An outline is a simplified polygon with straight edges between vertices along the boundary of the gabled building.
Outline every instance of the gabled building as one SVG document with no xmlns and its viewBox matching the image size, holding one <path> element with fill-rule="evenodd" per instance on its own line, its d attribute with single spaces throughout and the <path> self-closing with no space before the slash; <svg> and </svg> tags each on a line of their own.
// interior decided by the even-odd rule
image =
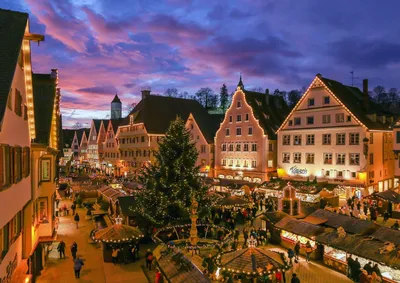
<svg viewBox="0 0 400 283">
<path fill-rule="evenodd" d="M 88 137 L 90 132 L 90 128 L 82 128 L 76 130 L 76 134 L 78 143 L 78 154 L 74 159 L 77 165 L 83 165 L 84 162 L 87 162 L 87 153 Z"/>
<path fill-rule="evenodd" d="M 32 79 L 32 74 L 30 40 L 41 41 L 45 38 L 40 35 L 30 33 L 29 20 L 29 14 L 0 9 L 0 21 L 1 25 L 0 32 L 0 102 L 0 206 L 2 210 L 0 217 L 0 279 L 5 282 L 10 281 L 21 282 L 26 279 L 27 263 L 23 258 L 31 251 L 26 242 L 26 232 L 25 225 L 32 229 L 32 219 L 24 222 L 24 210 L 32 198 L 31 183 L 31 176 L 39 173 L 35 170 L 31 175 L 31 141 L 39 137 L 40 129 L 37 128 Z"/>
<path fill-rule="evenodd" d="M 116 138 L 116 134 L 119 126 L 126 122 L 126 119 L 119 118 L 121 119 L 110 119 L 107 126 L 105 139 L 103 143 L 103 149 L 104 163 L 103 169 L 105 173 L 109 175 L 120 176 L 120 171 L 119 152 Z"/>
<path fill-rule="evenodd" d="M 387 112 L 378 105 L 372 102 L 368 95 L 368 80 L 363 80 L 363 91 L 355 87 L 345 85 L 317 74 L 307 90 L 277 131 L 279 140 L 278 153 L 279 176 L 288 179 L 304 180 L 316 178 L 318 182 L 327 182 L 337 184 L 342 197 L 367 195 L 375 191 L 381 191 L 393 188 L 394 184 L 394 163 L 392 129 L 393 115 Z"/>
<path fill-rule="evenodd" d="M 151 95 L 149 90 L 142 90 L 142 99 L 135 107 L 129 115 L 126 123 L 118 128 L 117 133 L 118 147 L 120 154 L 121 174 L 125 175 L 136 174 L 137 170 L 154 162 L 154 151 L 158 150 L 158 142 L 164 137 L 167 130 L 169 128 L 170 122 L 179 117 L 186 122 L 192 112 L 193 117 L 207 115 L 206 111 L 201 104 L 194 100 Z"/>
<path fill-rule="evenodd" d="M 32 195 L 31 199 L 24 209 L 24 229 L 25 233 L 24 240 L 23 258 L 29 258 L 29 273 L 34 277 L 39 275 L 44 266 L 45 255 L 47 255 L 48 243 L 53 241 L 56 232 L 55 213 L 56 190 L 58 177 L 58 169 L 59 157 L 61 153 L 58 149 L 60 140 L 59 133 L 59 129 L 61 125 L 60 106 L 60 89 L 57 88 L 58 82 L 58 71 L 54 68 L 50 74 L 32 74 L 33 85 L 35 128 L 35 138 L 32 139 L 31 150 L 32 168 L 31 166 L 32 177 L 31 181 Z"/>
<path fill-rule="evenodd" d="M 215 134 L 219 128 L 222 121 L 224 117 L 224 115 L 215 114 L 211 115 L 204 111 L 198 111 L 196 114 L 190 113 L 186 121 L 186 127 L 191 133 L 192 140 L 194 141 L 199 155 L 197 160 L 196 165 L 200 167 L 200 172 L 202 176 L 209 177 L 214 177 L 214 140 Z"/>
<path fill-rule="evenodd" d="M 397 119 L 393 124 L 393 142 L 394 162 L 394 182 L 393 189 L 395 189 L 399 194 L 400 192 L 400 119 Z"/>
<path fill-rule="evenodd" d="M 102 141 L 103 143 L 105 136 L 105 132 L 106 134 L 104 123 L 108 122 L 106 121 L 108 120 L 95 119 L 93 119 L 91 125 L 88 139 L 87 152 L 87 157 L 88 161 L 93 168 L 100 168 L 100 165 L 102 157 Z"/>
<path fill-rule="evenodd" d="M 215 177 L 221 178 L 241 180 L 258 183 L 268 180 L 276 172 L 277 166 L 277 137 L 275 133 L 283 121 L 289 111 L 288 107 L 283 98 L 279 96 L 270 95 L 267 89 L 265 93 L 261 93 L 245 90 L 241 77 L 237 89 L 233 96 L 231 105 L 227 111 L 225 117 L 218 130 L 215 137 Z"/>
<path fill-rule="evenodd" d="M 71 129 L 63 129 L 62 132 L 63 155 L 61 158 L 60 163 L 61 166 L 65 166 L 66 164 L 70 159 L 73 154 L 73 145 L 72 145 L 74 138 L 75 134 L 75 130 Z"/>
</svg>

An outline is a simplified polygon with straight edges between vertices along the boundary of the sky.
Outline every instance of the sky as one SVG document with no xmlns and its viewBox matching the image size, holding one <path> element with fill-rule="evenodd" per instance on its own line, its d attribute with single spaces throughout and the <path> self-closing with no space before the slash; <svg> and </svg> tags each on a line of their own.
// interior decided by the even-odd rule
<svg viewBox="0 0 400 283">
<path fill-rule="evenodd" d="M 361 87 L 362 79 L 368 78 L 371 88 L 377 85 L 400 88 L 400 19 L 398 15 L 400 0 L 377 1 L 373 0 L 310 0 L 306 1 L 290 0 L 220 0 L 216 1 L 190 0 L 1 0 L 0 8 L 29 12 L 31 33 L 45 34 L 45 41 L 39 44 L 32 43 L 32 63 L 34 73 L 49 73 L 52 68 L 59 69 L 59 84 L 62 94 L 61 106 L 64 126 L 70 127 L 79 122 L 87 127 L 93 118 L 109 118 L 111 101 L 117 92 L 122 102 L 124 111 L 131 104 L 140 100 L 140 90 L 144 87 L 151 87 L 153 93 L 163 93 L 169 87 L 194 94 L 200 87 L 209 87 L 218 92 L 224 82 L 230 92 L 234 91 L 241 72 L 245 88 L 258 87 L 283 90 L 300 89 L 309 85 L 317 73 L 351 86 L 352 80 L 350 72 L 354 70 L 354 85 Z"/>
</svg>

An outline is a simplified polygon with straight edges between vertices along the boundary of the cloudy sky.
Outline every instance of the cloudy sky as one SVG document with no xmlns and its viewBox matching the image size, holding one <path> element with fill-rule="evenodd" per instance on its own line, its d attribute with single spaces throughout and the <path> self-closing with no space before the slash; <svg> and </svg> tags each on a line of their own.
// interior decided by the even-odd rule
<svg viewBox="0 0 400 283">
<path fill-rule="evenodd" d="M 351 85 L 350 71 L 354 70 L 355 84 L 360 86 L 363 78 L 369 78 L 371 87 L 381 85 L 400 88 L 400 0 L 379 1 L 371 0 L 311 0 L 307 1 L 289 0 L 220 0 L 216 1 L 188 0 L 1 0 L 0 8 L 30 12 L 31 32 L 44 34 L 46 38 L 40 45 L 32 44 L 33 72 L 49 72 L 51 68 L 58 68 L 62 93 L 62 106 L 65 126 L 71 126 L 77 122 L 87 123 L 91 118 L 105 118 L 109 113 L 109 104 L 117 91 L 125 106 L 140 99 L 140 89 L 149 85 L 154 93 L 162 93 L 170 86 L 193 94 L 201 87 L 210 87 L 216 90 L 225 82 L 230 92 L 234 90 L 241 71 L 246 88 L 257 87 L 288 90 L 308 86 L 316 73 Z"/>
</svg>

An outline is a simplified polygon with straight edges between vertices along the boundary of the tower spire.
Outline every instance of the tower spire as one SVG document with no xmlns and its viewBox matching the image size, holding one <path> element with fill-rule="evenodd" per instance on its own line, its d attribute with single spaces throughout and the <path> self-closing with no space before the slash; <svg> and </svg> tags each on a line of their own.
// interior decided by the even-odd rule
<svg viewBox="0 0 400 283">
<path fill-rule="evenodd" d="M 238 84 L 237 87 L 242 89 L 243 91 L 244 89 L 244 85 L 242 81 L 242 76 L 240 72 L 240 79 Z"/>
</svg>

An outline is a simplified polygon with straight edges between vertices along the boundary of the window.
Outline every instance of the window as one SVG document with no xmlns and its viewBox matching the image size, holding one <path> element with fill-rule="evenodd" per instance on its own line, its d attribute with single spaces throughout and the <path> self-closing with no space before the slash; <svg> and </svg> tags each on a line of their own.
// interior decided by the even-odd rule
<svg viewBox="0 0 400 283">
<path fill-rule="evenodd" d="M 301 118 L 299 117 L 295 118 L 294 119 L 294 125 L 301 125 Z"/>
<path fill-rule="evenodd" d="M 323 134 L 322 137 L 322 144 L 325 145 L 330 145 L 331 143 L 331 134 Z"/>
<path fill-rule="evenodd" d="M 222 166 L 226 166 L 226 159 L 223 159 L 222 162 Z"/>
<path fill-rule="evenodd" d="M 347 115 L 346 118 L 346 122 L 351 122 L 351 115 Z"/>
<path fill-rule="evenodd" d="M 226 144 L 222 144 L 222 151 L 226 151 Z"/>
<path fill-rule="evenodd" d="M 236 163 L 236 167 L 240 167 L 240 160 L 237 160 Z"/>
<path fill-rule="evenodd" d="M 309 100 L 308 98 L 308 107 L 310 107 L 315 105 L 315 99 L 314 98 L 310 98 Z"/>
<path fill-rule="evenodd" d="M 241 136 L 242 132 L 240 127 L 236 128 L 236 136 Z"/>
<path fill-rule="evenodd" d="M 143 136 L 141 136 L 141 142 L 145 142 L 145 137 Z"/>
<path fill-rule="evenodd" d="M 396 143 L 400 143 L 400 131 L 397 131 L 396 134 Z"/>
<path fill-rule="evenodd" d="M 289 126 L 293 126 L 293 120 L 289 120 Z"/>
<path fill-rule="evenodd" d="M 15 89 L 15 110 L 14 108 L 15 113 L 19 116 L 22 116 L 22 106 L 23 108 L 22 101 L 22 96 L 19 90 Z"/>
<path fill-rule="evenodd" d="M 293 154 L 294 158 L 293 162 L 296 163 L 301 163 L 301 153 L 295 153 Z"/>
<path fill-rule="evenodd" d="M 352 178 L 356 178 L 356 172 L 351 172 L 351 176 Z"/>
<path fill-rule="evenodd" d="M 323 124 L 327 124 L 331 123 L 331 115 L 326 114 L 328 115 L 323 115 L 322 118 L 322 122 Z"/>
<path fill-rule="evenodd" d="M 44 221 L 48 221 L 47 216 L 47 198 L 40 198 L 39 205 L 39 220 L 40 222 Z"/>
<path fill-rule="evenodd" d="M 244 165 L 243 166 L 247 168 L 248 166 L 248 161 L 246 160 L 244 160 Z"/>
<path fill-rule="evenodd" d="M 248 135 L 251 136 L 253 132 L 252 129 L 252 127 L 248 127 Z"/>
<path fill-rule="evenodd" d="M 372 165 L 373 165 L 374 161 L 374 157 L 373 153 L 370 153 L 369 156 L 369 164 Z"/>
<path fill-rule="evenodd" d="M 374 178 L 374 171 L 370 171 L 369 174 L 369 178 L 372 179 Z"/>
<path fill-rule="evenodd" d="M 328 171 L 325 171 L 325 176 L 328 177 L 330 176 L 330 170 L 326 170 Z"/>
<path fill-rule="evenodd" d="M 332 164 L 332 153 L 325 153 L 323 154 L 324 160 L 324 164 Z"/>
<path fill-rule="evenodd" d="M 358 145 L 359 143 L 359 133 L 350 133 L 349 140 L 349 144 L 352 145 Z"/>
<path fill-rule="evenodd" d="M 233 159 L 229 160 L 229 166 L 233 166 L 233 160 L 231 160 Z"/>
<path fill-rule="evenodd" d="M 226 130 L 226 136 L 230 136 L 230 130 L 228 127 Z"/>
<path fill-rule="evenodd" d="M 241 144 L 236 144 L 236 151 L 239 151 L 240 153 L 241 149 Z"/>
<path fill-rule="evenodd" d="M 344 133 L 340 133 L 336 134 L 336 144 L 339 145 L 345 145 L 345 138 L 346 134 Z"/>
<path fill-rule="evenodd" d="M 288 135 L 284 135 L 283 138 L 283 145 L 290 145 L 290 137 L 292 136 Z"/>
<path fill-rule="evenodd" d="M 269 143 L 269 151 L 272 152 L 273 150 L 273 144 L 271 143 Z"/>
<path fill-rule="evenodd" d="M 344 113 L 337 113 L 336 116 L 336 122 L 339 123 L 344 122 Z"/>
<path fill-rule="evenodd" d="M 338 178 L 342 178 L 343 176 L 343 171 L 337 171 L 337 176 Z"/>
<path fill-rule="evenodd" d="M 233 119 L 232 116 L 229 116 L 229 123 L 232 123 Z"/>
<path fill-rule="evenodd" d="M 311 135 L 306 135 L 306 145 L 314 145 L 315 143 L 315 135 L 313 134 L 309 134 Z"/>
<path fill-rule="evenodd" d="M 323 99 L 323 104 L 326 105 L 330 104 L 330 97 L 328 96 L 324 96 Z"/>
<path fill-rule="evenodd" d="M 206 146 L 205 145 L 201 145 L 201 153 L 206 153 Z"/>
<path fill-rule="evenodd" d="M 283 157 L 282 162 L 285 163 L 290 163 L 290 153 L 283 153 Z"/>
<path fill-rule="evenodd" d="M 345 165 L 345 158 L 346 154 L 344 153 L 338 153 L 336 156 L 336 164 L 339 165 Z"/>
<path fill-rule="evenodd" d="M 313 153 L 306 153 L 306 163 L 309 164 L 314 164 L 315 156 L 315 154 Z"/>
<path fill-rule="evenodd" d="M 229 144 L 229 151 L 231 151 L 232 153 L 233 149 L 233 144 Z"/>
<path fill-rule="evenodd" d="M 311 125 L 314 124 L 314 117 L 312 116 L 308 117 L 307 118 L 307 125 Z"/>
<path fill-rule="evenodd" d="M 257 167 L 257 163 L 254 159 L 252 162 L 252 168 L 256 168 Z"/>
<path fill-rule="evenodd" d="M 236 104 L 237 106 L 237 108 L 241 108 L 241 102 L 239 99 Z"/>
<path fill-rule="evenodd" d="M 243 151 L 249 151 L 249 145 L 248 144 L 244 144 L 244 148 Z"/>
<path fill-rule="evenodd" d="M 373 137 L 374 137 L 373 133 L 370 133 L 369 143 L 372 144 L 373 144 Z M 398 143 L 398 142 L 397 141 L 397 143 Z"/>
<path fill-rule="evenodd" d="M 350 165 L 359 165 L 360 163 L 360 154 L 358 153 L 350 153 Z"/>
<path fill-rule="evenodd" d="M 294 145 L 301 145 L 301 135 L 294 135 Z"/>
<path fill-rule="evenodd" d="M 96 136 L 95 134 L 92 138 L 93 142 L 94 141 L 96 140 Z M 124 140 L 123 138 L 123 142 L 124 144 Z"/>
<path fill-rule="evenodd" d="M 237 119 L 236 120 L 237 122 L 241 122 L 242 120 L 242 116 L 241 115 L 237 115 Z"/>
<path fill-rule="evenodd" d="M 245 121 L 249 121 L 249 115 L 247 112 L 245 115 Z"/>
<path fill-rule="evenodd" d="M 24 120 L 28 120 L 28 109 L 26 104 L 25 103 L 23 107 L 24 109 Z"/>
<path fill-rule="evenodd" d="M 257 151 L 257 144 L 252 144 L 252 150 L 253 152 Z"/>
</svg>

